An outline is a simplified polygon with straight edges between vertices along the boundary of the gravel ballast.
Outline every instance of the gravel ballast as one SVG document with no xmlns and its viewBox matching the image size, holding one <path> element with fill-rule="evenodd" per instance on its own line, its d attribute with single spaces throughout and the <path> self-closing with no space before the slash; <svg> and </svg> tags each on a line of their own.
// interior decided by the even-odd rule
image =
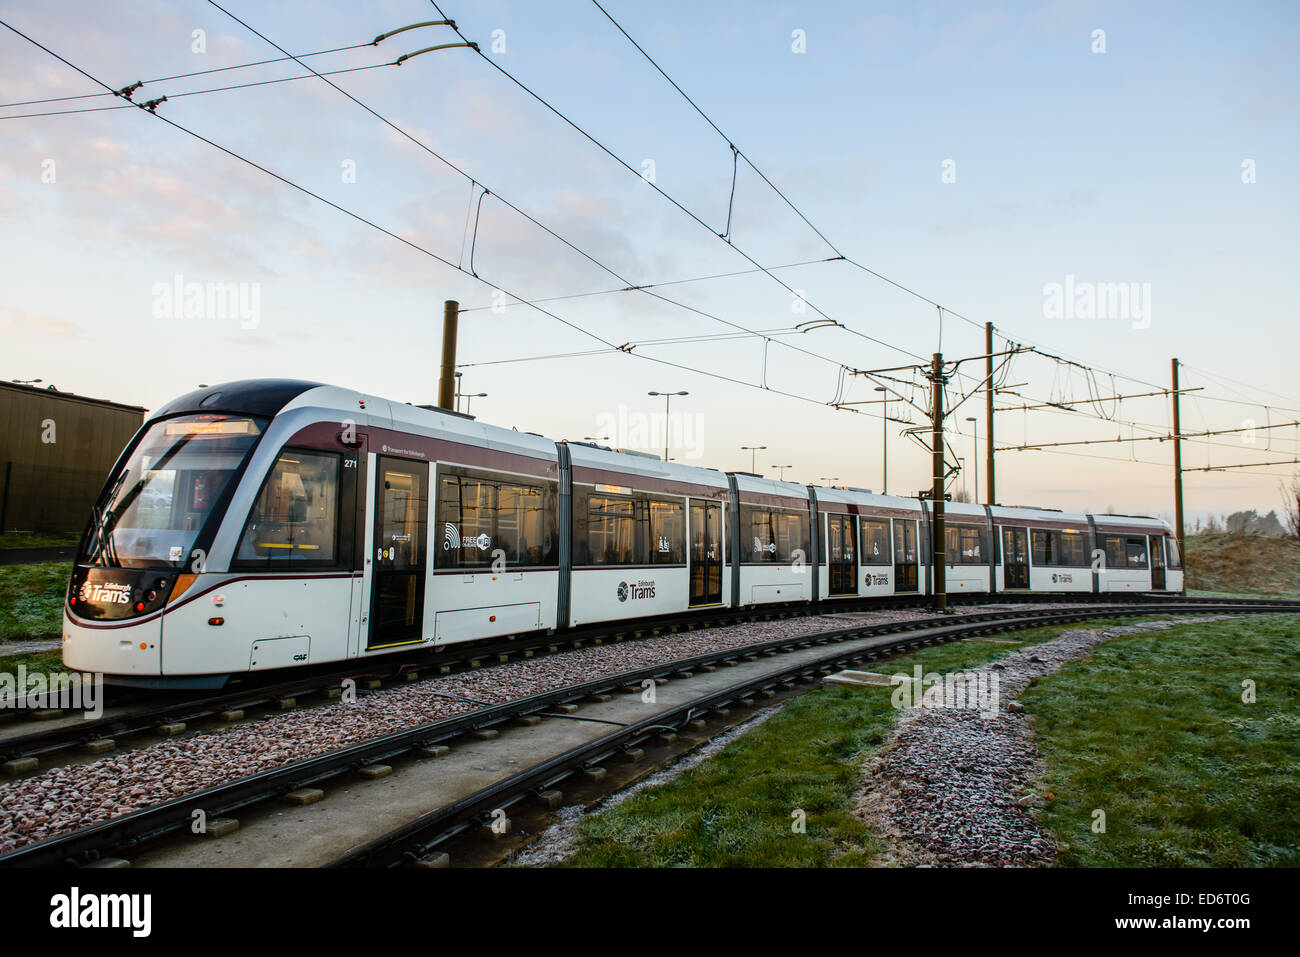
<svg viewBox="0 0 1300 957">
<path fill-rule="evenodd" d="M 881 863 L 908 866 L 1046 866 L 1052 864 L 1058 851 L 1053 838 L 1039 827 L 1032 811 L 1044 801 L 1033 789 L 1044 772 L 1029 720 L 1015 701 L 1034 679 L 1057 672 L 1064 663 L 1086 656 L 1107 639 L 1186 624 L 1222 620 L 1222 616 L 1148 622 L 1090 630 L 1071 630 L 1052 640 L 1018 650 L 965 673 L 987 679 L 997 674 L 1000 705 L 994 714 L 966 708 L 918 706 L 901 711 L 894 734 L 879 755 L 866 766 L 856 811 L 890 846 Z"/>
<path fill-rule="evenodd" d="M 366 740 L 477 710 L 480 703 L 493 705 L 656 664 L 775 639 L 792 638 L 864 624 L 927 618 L 928 611 L 884 610 L 869 617 L 830 615 L 741 624 L 593 646 L 431 679 L 358 696 L 356 701 L 302 709 L 219 730 L 202 732 L 132 750 L 114 753 L 92 762 L 55 767 L 35 775 L 0 784 L 0 853 L 252 775 L 350 746 Z"/>
</svg>

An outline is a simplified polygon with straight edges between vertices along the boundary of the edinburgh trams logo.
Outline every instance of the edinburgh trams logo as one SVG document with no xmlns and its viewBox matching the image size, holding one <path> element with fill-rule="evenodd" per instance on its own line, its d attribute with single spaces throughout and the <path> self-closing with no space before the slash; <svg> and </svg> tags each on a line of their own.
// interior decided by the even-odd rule
<svg viewBox="0 0 1300 957">
<path fill-rule="evenodd" d="M 132 587 L 129 583 L 105 582 L 93 583 L 86 580 L 81 586 L 79 592 L 79 599 L 84 602 L 95 602 L 125 604 L 130 604 Z"/>
<path fill-rule="evenodd" d="M 629 600 L 636 600 L 653 599 L 655 595 L 655 581 L 640 580 L 634 583 L 620 582 L 617 588 L 617 594 L 619 602 L 625 602 Z"/>
</svg>

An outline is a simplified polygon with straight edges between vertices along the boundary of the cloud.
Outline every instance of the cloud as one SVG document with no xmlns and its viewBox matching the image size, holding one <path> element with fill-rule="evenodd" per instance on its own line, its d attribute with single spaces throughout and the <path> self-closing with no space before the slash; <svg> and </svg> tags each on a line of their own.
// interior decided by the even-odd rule
<svg viewBox="0 0 1300 957">
<path fill-rule="evenodd" d="M 85 329 L 71 321 L 48 316 L 29 314 L 7 314 L 0 317 L 0 336 L 8 340 L 12 337 L 66 340 L 85 338 Z"/>
</svg>

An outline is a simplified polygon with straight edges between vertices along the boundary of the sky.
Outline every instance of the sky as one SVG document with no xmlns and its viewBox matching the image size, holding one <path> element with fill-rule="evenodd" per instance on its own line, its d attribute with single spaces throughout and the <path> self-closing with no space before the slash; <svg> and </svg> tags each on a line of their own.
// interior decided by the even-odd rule
<svg viewBox="0 0 1300 957">
<path fill-rule="evenodd" d="M 452 48 L 329 78 L 396 129 L 317 77 L 183 97 L 189 91 L 307 74 L 293 61 L 145 84 L 134 102 L 168 95 L 154 116 L 134 108 L 38 117 L 25 114 L 125 104 L 112 96 L 0 107 L 0 375 L 153 409 L 198 385 L 255 377 L 296 377 L 343 385 L 402 402 L 436 402 L 444 299 L 462 304 L 457 360 L 479 419 L 548 435 L 662 452 L 663 392 L 689 392 L 671 401 L 670 458 L 723 469 L 755 469 L 802 482 L 882 488 L 881 441 L 888 441 L 888 492 L 912 495 L 929 484 L 929 453 L 904 430 L 924 424 L 925 396 L 913 367 L 937 352 L 962 363 L 946 389 L 952 405 L 980 384 L 984 321 L 995 323 L 1000 364 L 998 406 L 1076 405 L 995 412 L 999 502 L 1172 515 L 1172 443 L 1100 441 L 1170 433 L 1169 396 L 1170 361 L 1183 361 L 1183 432 L 1254 429 L 1184 442 L 1184 466 L 1254 465 L 1185 475 L 1188 518 L 1281 506 L 1278 484 L 1300 448 L 1300 388 L 1292 371 L 1297 342 L 1300 7 L 1293 3 L 601 3 L 721 130 L 715 131 L 590 0 L 545 3 L 446 0 L 440 7 L 483 52 Z M 0 18 L 111 87 L 282 56 L 368 43 L 382 32 L 441 16 L 419 0 L 221 5 L 267 39 L 201 0 L 0 3 Z M 7 29 L 0 28 L 0 103 L 102 93 L 104 88 Z M 305 61 L 320 72 L 376 65 L 458 37 L 446 27 L 426 27 Z M 952 487 L 970 486 L 986 427 L 982 393 L 955 410 L 947 439 L 966 467 Z M 526 305 L 517 302 L 741 272 L 738 276 Z M 893 389 L 889 423 L 872 402 L 880 382 Z M 1085 440 L 1093 444 L 1024 451 L 1012 447 Z M 733 143 L 792 204 L 733 154 Z"/>
</svg>

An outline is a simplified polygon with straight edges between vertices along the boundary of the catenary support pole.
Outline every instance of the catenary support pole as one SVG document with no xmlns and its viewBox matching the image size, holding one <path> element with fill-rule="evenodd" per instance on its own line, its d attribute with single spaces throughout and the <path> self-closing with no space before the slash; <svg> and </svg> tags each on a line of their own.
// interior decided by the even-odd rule
<svg viewBox="0 0 1300 957">
<path fill-rule="evenodd" d="M 993 374 L 993 323 L 985 322 L 985 332 L 986 374 L 987 378 L 986 389 L 986 479 L 987 491 L 986 504 L 993 505 L 997 502 L 996 496 L 994 450 L 994 397 Z"/>
<path fill-rule="evenodd" d="M 453 299 L 444 302 L 444 321 L 441 368 L 438 405 L 441 409 L 450 410 L 454 408 L 456 387 L 455 380 L 455 368 L 459 303 Z"/>
<path fill-rule="evenodd" d="M 933 476 L 931 493 L 933 506 L 932 536 L 932 555 L 935 609 L 940 612 L 947 612 L 944 506 L 945 459 L 944 444 L 943 362 L 941 353 L 934 353 L 930 376 L 932 387 L 932 448 Z"/>
</svg>

